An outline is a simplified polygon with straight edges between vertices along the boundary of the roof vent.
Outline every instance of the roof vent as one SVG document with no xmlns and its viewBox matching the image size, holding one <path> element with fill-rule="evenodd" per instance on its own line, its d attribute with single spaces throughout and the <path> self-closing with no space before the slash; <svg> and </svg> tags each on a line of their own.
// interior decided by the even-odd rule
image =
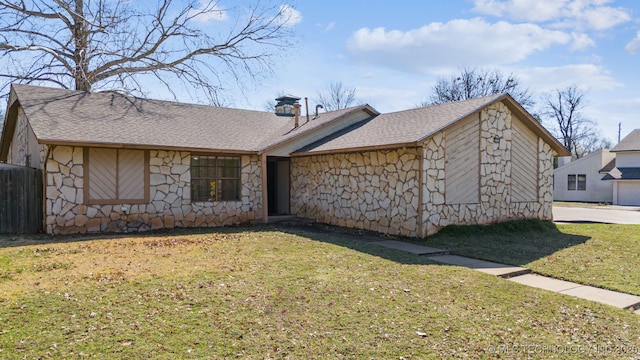
<svg viewBox="0 0 640 360">
<path fill-rule="evenodd" d="M 301 98 L 291 95 L 285 95 L 275 99 L 277 103 L 275 107 L 275 115 L 281 116 L 292 117 L 296 115 L 295 104 L 299 104 L 298 102 Z"/>
</svg>

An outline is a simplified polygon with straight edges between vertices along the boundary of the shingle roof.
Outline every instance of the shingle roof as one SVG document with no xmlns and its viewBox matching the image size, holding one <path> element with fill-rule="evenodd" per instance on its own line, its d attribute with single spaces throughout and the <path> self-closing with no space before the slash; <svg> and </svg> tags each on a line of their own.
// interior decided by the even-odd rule
<svg viewBox="0 0 640 360">
<path fill-rule="evenodd" d="M 491 96 L 444 104 L 385 114 L 366 120 L 354 125 L 347 129 L 308 146 L 298 151 L 307 153 L 322 152 L 328 152 L 343 149 L 363 148 L 399 144 L 408 144 L 417 142 L 428 137 L 461 119 L 506 96 L 503 93 Z"/>
<path fill-rule="evenodd" d="M 617 168 L 612 169 L 609 173 L 602 178 L 602 180 L 640 180 L 640 167 L 623 167 Z"/>
<path fill-rule="evenodd" d="M 244 110 L 137 98 L 111 92 L 92 93 L 15 84 L 13 90 L 38 140 L 44 143 L 116 144 L 137 146 L 253 152 L 262 150 L 270 145 L 307 132 L 352 112 L 366 107 L 361 106 L 320 114 L 318 118 L 305 124 L 306 116 L 300 116 L 301 127 L 294 129 L 294 118 L 280 117 L 271 112 Z"/>
<path fill-rule="evenodd" d="M 628 135 L 619 142 L 614 148 L 610 150 L 611 152 L 626 151 L 640 151 L 640 129 L 635 129 Z"/>
<path fill-rule="evenodd" d="M 615 168 L 616 160 L 615 158 L 614 158 L 601 169 L 600 168 L 599 173 L 607 173 L 614 169 Z"/>
<path fill-rule="evenodd" d="M 415 144 L 473 113 L 497 101 L 502 101 L 512 110 L 529 119 L 528 123 L 532 130 L 536 132 L 561 156 L 569 153 L 514 100 L 507 94 L 502 94 L 381 115 L 368 104 L 320 114 L 318 118 L 307 122 L 305 116 L 300 117 L 300 127 L 294 128 L 294 118 L 278 117 L 275 113 L 207 106 L 137 98 L 111 92 L 92 93 L 15 84 L 12 88 L 14 97 L 21 106 L 39 143 L 158 148 L 258 153 L 276 148 L 286 142 L 304 135 L 333 134 L 300 150 L 304 153 L 327 152 L 363 148 L 400 146 Z M 0 156 L 6 156 L 9 140 L 4 137 L 11 136 L 3 133 L 0 143 Z M 356 119 L 371 116 L 366 120 L 344 129 Z M 8 113 L 15 119 L 15 106 L 11 106 Z"/>
</svg>

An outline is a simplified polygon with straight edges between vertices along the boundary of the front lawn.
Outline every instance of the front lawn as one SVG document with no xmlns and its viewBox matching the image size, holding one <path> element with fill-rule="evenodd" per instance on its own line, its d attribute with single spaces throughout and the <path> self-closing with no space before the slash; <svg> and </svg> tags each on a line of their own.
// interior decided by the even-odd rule
<svg viewBox="0 0 640 360">
<path fill-rule="evenodd" d="M 637 357 L 640 346 L 640 317 L 624 310 L 527 287 L 463 268 L 435 264 L 422 257 L 356 241 L 344 236 L 297 229 L 259 227 L 227 229 L 194 233 L 180 232 L 147 235 L 58 238 L 40 240 L 0 241 L 0 358 L 174 358 L 324 359 L 347 358 L 403 359 L 448 358 L 586 358 Z"/>
<path fill-rule="evenodd" d="M 426 245 L 448 249 L 457 254 L 530 268 L 535 272 L 556 278 L 633 294 L 640 295 L 640 225 L 582 224 L 555 225 L 549 222 L 533 221 L 519 221 L 491 226 L 457 226 L 446 228 L 434 236 L 420 242 Z"/>
</svg>

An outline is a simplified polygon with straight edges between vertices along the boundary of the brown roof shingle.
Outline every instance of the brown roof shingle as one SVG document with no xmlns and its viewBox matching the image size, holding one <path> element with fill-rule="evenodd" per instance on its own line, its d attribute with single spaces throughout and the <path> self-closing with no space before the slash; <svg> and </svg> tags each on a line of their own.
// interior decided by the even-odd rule
<svg viewBox="0 0 640 360">
<path fill-rule="evenodd" d="M 112 92 L 92 93 L 15 84 L 13 88 L 21 105 L 38 140 L 43 143 L 68 143 L 171 148 L 196 149 L 236 152 L 257 152 L 273 144 L 295 137 L 358 109 L 362 106 L 320 114 L 318 118 L 307 123 L 305 115 L 300 117 L 300 126 L 294 130 L 294 118 L 280 117 L 270 112 L 253 111 L 137 98 Z"/>
<path fill-rule="evenodd" d="M 506 96 L 504 93 L 490 96 L 463 101 L 438 105 L 391 113 L 383 114 L 355 125 L 341 132 L 310 145 L 300 150 L 300 152 L 312 153 L 319 152 L 329 152 L 342 149 L 352 149 L 374 147 L 381 147 L 390 145 L 415 143 L 434 134 L 457 121 L 462 119 L 484 107 Z"/>
<path fill-rule="evenodd" d="M 640 151 L 640 129 L 635 129 L 628 135 L 619 142 L 614 148 L 610 150 L 611 152 L 628 151 Z"/>
</svg>

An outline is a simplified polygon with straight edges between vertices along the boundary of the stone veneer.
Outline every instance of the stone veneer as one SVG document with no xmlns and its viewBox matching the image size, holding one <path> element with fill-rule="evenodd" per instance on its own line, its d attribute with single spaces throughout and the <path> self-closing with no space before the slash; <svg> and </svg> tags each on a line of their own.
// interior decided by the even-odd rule
<svg viewBox="0 0 640 360">
<path fill-rule="evenodd" d="M 312 219 L 324 223 L 352 228 L 358 228 L 393 234 L 416 236 L 419 201 L 419 170 L 419 154 L 416 148 L 404 148 L 400 149 L 338 154 L 309 156 L 292 158 L 291 189 L 291 203 L 292 213 L 299 217 Z"/>
<path fill-rule="evenodd" d="M 298 216 L 329 224 L 410 236 L 427 236 L 435 233 L 444 226 L 455 224 L 485 224 L 525 218 L 551 219 L 553 159 L 553 150 L 542 139 L 538 139 L 538 201 L 514 202 L 511 197 L 511 158 L 512 116 L 510 110 L 500 102 L 481 110 L 480 118 L 480 202 L 469 204 L 446 204 L 445 174 L 445 161 L 446 131 L 440 132 L 426 140 L 422 148 L 372 151 L 343 154 L 316 155 L 292 158 L 291 212 Z M 421 181 L 423 189 L 423 202 L 419 205 L 418 185 Z M 418 211 L 422 211 L 422 227 L 419 226 Z M 423 161 L 423 171 L 419 177 L 419 161 Z M 499 143 L 494 142 L 495 137 L 501 138 Z"/>
<path fill-rule="evenodd" d="M 553 150 L 542 139 L 538 138 L 538 201 L 520 202 L 513 202 L 511 195 L 511 160 L 512 116 L 510 110 L 501 101 L 480 112 L 480 204 L 445 204 L 445 152 L 446 132 L 439 133 L 429 139 L 424 145 L 424 179 L 425 200 L 423 211 L 425 222 L 424 235 L 432 235 L 445 226 L 453 224 L 486 224 L 517 219 L 532 218 L 551 220 L 553 160 Z M 501 138 L 499 143 L 494 142 L 495 137 Z"/>
<path fill-rule="evenodd" d="M 208 202 L 192 202 L 190 198 L 190 152 L 149 150 L 150 182 L 150 195 L 149 202 L 144 204 L 94 205 L 84 205 L 84 164 L 83 147 L 55 146 L 49 154 L 46 164 L 46 232 L 51 234 L 97 232 L 130 232 L 180 227 L 212 227 L 244 223 L 262 217 L 261 167 L 259 156 L 241 156 L 241 178 L 242 188 L 240 201 Z M 122 211 L 122 205 L 129 206 L 127 213 Z"/>
</svg>

